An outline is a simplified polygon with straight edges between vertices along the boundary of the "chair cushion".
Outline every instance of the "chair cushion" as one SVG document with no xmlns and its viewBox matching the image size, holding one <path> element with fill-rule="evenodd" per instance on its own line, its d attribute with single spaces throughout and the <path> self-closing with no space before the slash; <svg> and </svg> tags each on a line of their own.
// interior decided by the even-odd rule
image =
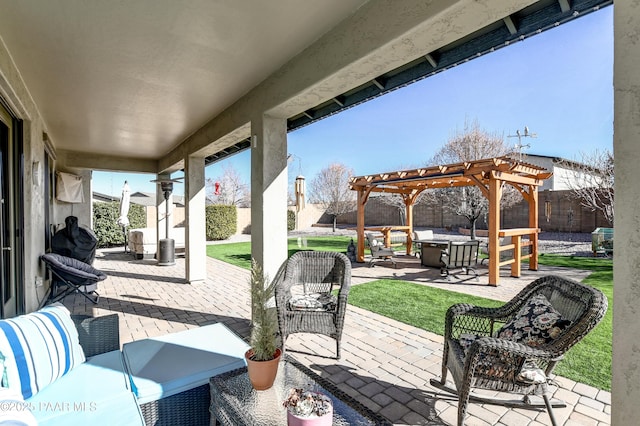
<svg viewBox="0 0 640 426">
<path fill-rule="evenodd" d="M 546 376 L 543 370 L 538 367 L 533 361 L 526 361 L 516 377 L 516 380 L 522 382 L 530 384 L 541 384 L 546 382 Z M 470 347 L 475 341 L 484 336 L 468 333 L 462 333 L 459 338 L 458 341 L 466 359 L 467 354 Z M 492 362 L 480 357 L 478 365 L 481 367 L 492 368 Z"/>
<path fill-rule="evenodd" d="M 561 314 L 556 311 L 544 295 L 540 294 L 533 297 L 520 309 L 513 319 L 504 325 L 498 332 L 498 338 L 514 341 L 534 347 L 550 343 L 562 333 L 572 322 L 562 318 Z"/>
<path fill-rule="evenodd" d="M 310 293 L 306 294 L 293 296 L 289 301 L 288 308 L 292 310 L 321 311 L 333 311 L 336 309 L 337 299 L 334 295 L 326 293 Z"/>
<path fill-rule="evenodd" d="M 80 425 L 105 426 L 144 426 L 144 421 L 135 397 L 131 389 L 126 371 L 122 354 L 120 350 L 114 350 L 88 358 L 87 361 L 53 383 L 31 398 L 27 402 L 38 422 L 38 426 L 57 426 Z"/>
<path fill-rule="evenodd" d="M 0 321 L 0 367 L 2 375 L 2 386 L 18 391 L 27 399 L 71 370 L 85 361 L 85 356 L 79 341 L 77 330 L 71 318 L 68 309 L 61 304 L 55 303 L 36 312 L 10 319 Z"/>
</svg>

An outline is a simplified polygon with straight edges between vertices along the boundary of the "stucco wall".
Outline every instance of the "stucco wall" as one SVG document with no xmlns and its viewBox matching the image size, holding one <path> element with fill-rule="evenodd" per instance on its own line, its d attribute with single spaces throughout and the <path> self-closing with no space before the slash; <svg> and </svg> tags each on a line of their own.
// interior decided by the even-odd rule
<svg viewBox="0 0 640 426">
<path fill-rule="evenodd" d="M 640 2 L 615 2 L 614 11 L 614 141 L 616 210 L 615 215 L 614 297 L 613 316 L 613 339 L 612 424 L 618 426 L 637 424 L 640 417 L 640 339 L 639 313 L 640 301 L 640 224 L 639 206 L 640 190 L 638 183 L 638 165 L 640 161 L 640 89 L 640 74 L 638 70 L 640 54 Z"/>
<path fill-rule="evenodd" d="M 44 216 L 48 198 L 45 193 L 42 176 L 44 172 L 44 162 L 45 154 L 43 138 L 43 134 L 46 130 L 45 125 L 21 77 L 3 43 L 0 42 L 0 96 L 16 116 L 23 121 L 23 140 L 25 176 L 16 176 L 17 180 L 24 178 L 24 256 L 25 272 L 24 279 L 25 311 L 32 311 L 37 308 L 39 300 L 43 298 L 45 293 L 45 287 L 35 288 L 36 277 L 44 277 L 44 269 L 40 264 L 38 256 L 44 252 L 45 244 L 45 223 Z M 36 184 L 31 178 L 34 164 L 38 164 L 40 169 L 40 176 Z"/>
</svg>

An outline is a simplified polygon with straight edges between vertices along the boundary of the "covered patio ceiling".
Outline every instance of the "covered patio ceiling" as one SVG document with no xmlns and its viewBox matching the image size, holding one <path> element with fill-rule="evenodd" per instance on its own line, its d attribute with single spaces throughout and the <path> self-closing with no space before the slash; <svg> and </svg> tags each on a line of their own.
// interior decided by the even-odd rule
<svg viewBox="0 0 640 426">
<path fill-rule="evenodd" d="M 509 156 L 505 156 L 451 164 L 432 166 L 410 170 L 394 171 L 350 178 L 350 188 L 358 192 L 357 203 L 357 231 L 358 235 L 357 262 L 364 262 L 365 218 L 365 206 L 371 193 L 377 192 L 401 194 L 406 207 L 407 225 L 399 228 L 407 233 L 406 244 L 409 255 L 411 251 L 413 224 L 413 206 L 419 194 L 428 189 L 470 186 L 477 186 L 489 201 L 489 251 L 492 255 L 489 260 L 489 285 L 499 285 L 499 267 L 511 263 L 511 276 L 520 277 L 521 245 L 520 237 L 528 235 L 531 254 L 523 257 L 530 257 L 529 269 L 537 271 L 538 235 L 538 187 L 542 185 L 542 181 L 551 177 L 552 173 L 543 168 Z M 500 230 L 500 202 L 505 182 L 517 189 L 529 205 L 529 219 L 528 228 L 509 230 Z M 513 249 L 515 258 L 500 262 L 499 251 Z M 499 245 L 499 238 L 505 236 L 512 237 L 512 245 Z"/>
<path fill-rule="evenodd" d="M 412 7 L 440 9 L 450 2 L 401 3 L 367 0 L 325 0 L 321 2 L 286 0 L 239 2 L 229 0 L 185 2 L 142 0 L 131 2 L 86 2 L 71 0 L 48 2 L 37 0 L 0 0 L 0 37 L 10 53 L 46 123 L 48 137 L 57 149 L 74 153 L 80 162 L 86 153 L 147 161 L 147 169 L 151 169 L 200 130 L 209 135 L 207 124 L 249 92 L 347 20 L 366 9 L 395 7 L 387 13 L 409 13 Z M 314 103 L 300 102 L 287 110 L 287 129 L 291 131 L 411 83 L 612 4 L 613 0 L 522 0 L 519 10 L 514 6 L 509 14 L 455 40 L 446 40 L 429 47 L 416 46 L 416 55 L 388 68 L 383 64 L 376 64 L 377 74 L 373 73 L 336 92 L 314 96 Z M 206 154 L 206 165 L 250 147 L 248 132 L 241 132 L 213 146 Z M 102 161 L 90 164 L 95 168 L 131 163 Z M 340 41 L 345 49 L 356 46 L 353 39 Z M 408 44 L 412 38 L 405 34 Z"/>
</svg>

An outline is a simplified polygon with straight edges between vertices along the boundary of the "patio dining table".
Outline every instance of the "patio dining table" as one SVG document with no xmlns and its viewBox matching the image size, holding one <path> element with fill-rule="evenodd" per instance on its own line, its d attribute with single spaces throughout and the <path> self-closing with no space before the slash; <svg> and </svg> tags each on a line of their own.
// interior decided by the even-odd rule
<svg viewBox="0 0 640 426">
<path fill-rule="evenodd" d="M 421 262 L 422 266 L 434 267 L 438 268 L 442 266 L 442 264 L 440 260 L 441 252 L 449 246 L 449 240 L 434 240 L 417 240 L 413 242 L 420 244 Z"/>
</svg>

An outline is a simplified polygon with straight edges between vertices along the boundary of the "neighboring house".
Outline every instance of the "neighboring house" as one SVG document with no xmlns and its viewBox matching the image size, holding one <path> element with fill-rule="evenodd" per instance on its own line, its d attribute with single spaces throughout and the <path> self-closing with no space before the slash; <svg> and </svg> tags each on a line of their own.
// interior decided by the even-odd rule
<svg viewBox="0 0 640 426">
<path fill-rule="evenodd" d="M 100 193 L 94 191 L 92 194 L 92 202 L 103 202 L 107 203 L 112 202 L 119 202 L 120 198 L 118 197 Z"/>
<path fill-rule="evenodd" d="M 539 191 L 551 190 L 555 191 L 564 190 L 571 190 L 572 188 L 569 183 L 573 180 L 576 180 L 576 174 L 569 168 L 565 166 L 568 164 L 574 164 L 580 166 L 581 164 L 575 161 L 558 157 L 531 154 L 527 154 L 524 158 L 523 161 L 542 167 L 553 173 L 552 177 L 545 180 Z"/>
</svg>

